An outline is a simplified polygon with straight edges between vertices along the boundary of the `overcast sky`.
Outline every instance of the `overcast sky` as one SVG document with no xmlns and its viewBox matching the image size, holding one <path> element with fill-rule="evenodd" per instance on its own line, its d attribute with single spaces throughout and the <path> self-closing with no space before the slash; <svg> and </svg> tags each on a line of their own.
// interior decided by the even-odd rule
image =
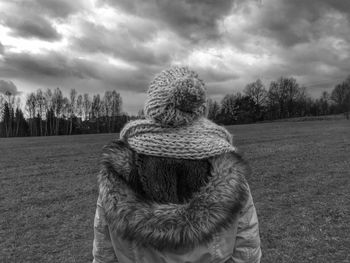
<svg viewBox="0 0 350 263">
<path fill-rule="evenodd" d="M 319 96 L 322 91 L 332 89 L 335 84 L 343 80 L 350 72 L 350 1 L 342 0 L 193 0 L 54 0 L 0 0 L 0 81 L 0 91 L 9 90 L 14 93 L 21 92 L 22 96 L 33 90 L 60 87 L 67 95 L 70 88 L 76 88 L 79 93 L 102 93 L 106 90 L 116 89 L 123 97 L 123 110 L 133 114 L 142 108 L 148 84 L 155 74 L 172 65 L 186 65 L 197 71 L 206 84 L 209 96 L 218 100 L 225 94 L 242 90 L 246 84 L 260 77 L 267 86 L 270 81 L 282 76 L 295 77 L 299 83 L 308 87 L 309 93 L 314 96 Z M 12 81 L 14 85 L 6 85 L 7 81 Z"/>
</svg>

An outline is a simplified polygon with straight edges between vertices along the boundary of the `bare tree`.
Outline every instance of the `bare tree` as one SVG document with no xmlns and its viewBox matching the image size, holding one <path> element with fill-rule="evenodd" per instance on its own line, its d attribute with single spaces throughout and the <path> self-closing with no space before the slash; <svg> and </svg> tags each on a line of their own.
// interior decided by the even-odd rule
<svg viewBox="0 0 350 263">
<path fill-rule="evenodd" d="M 21 108 L 21 98 L 19 97 L 17 97 L 15 101 L 14 107 L 17 108 Z"/>
<path fill-rule="evenodd" d="M 84 120 L 86 120 L 90 119 L 91 112 L 91 108 L 92 104 L 89 94 L 85 93 L 83 96 L 83 108 L 84 116 Z"/>
<path fill-rule="evenodd" d="M 40 136 L 44 135 L 43 132 L 43 116 L 45 115 L 46 111 L 46 104 L 45 97 L 41 89 L 38 89 L 36 92 L 36 103 L 37 111 L 36 109 L 37 116 L 34 117 L 37 117 L 39 122 Z"/>
<path fill-rule="evenodd" d="M 122 99 L 119 93 L 114 90 L 112 92 L 112 129 L 114 133 L 116 129 L 116 120 L 117 116 L 121 114 L 122 108 Z"/>
<path fill-rule="evenodd" d="M 35 133 L 34 135 L 34 119 L 36 115 L 36 96 L 34 92 L 32 92 L 28 94 L 26 101 L 25 107 L 27 112 L 28 112 L 29 116 L 29 127 L 31 136 L 36 135 Z"/>
<path fill-rule="evenodd" d="M 260 79 L 259 79 L 254 82 L 247 84 L 247 85 L 244 90 L 245 95 L 246 95 L 252 98 L 256 105 L 262 106 L 265 105 L 267 97 L 267 91 Z"/>
<path fill-rule="evenodd" d="M 340 112 L 344 113 L 347 119 L 349 119 L 350 105 L 350 76 L 349 76 L 346 81 L 336 85 L 331 94 L 331 99 L 335 102 L 339 112 Z"/>
<path fill-rule="evenodd" d="M 233 124 L 237 119 L 237 117 L 238 107 L 236 103 L 237 95 L 235 94 L 229 94 L 225 95 L 221 102 L 220 120 L 223 124 Z"/>
<path fill-rule="evenodd" d="M 270 111 L 276 114 L 275 118 L 282 118 L 291 117 L 294 115 L 296 108 L 296 102 L 299 98 L 303 96 L 304 90 L 303 88 L 300 88 L 298 84 L 294 78 L 286 78 L 282 77 L 276 81 L 272 81 L 268 93 Z"/>
<path fill-rule="evenodd" d="M 112 92 L 110 91 L 105 91 L 102 103 L 103 111 L 106 118 L 107 129 L 110 134 L 111 131 L 111 125 L 112 107 Z"/>
<path fill-rule="evenodd" d="M 255 114 L 257 119 L 261 119 L 263 117 L 261 116 L 263 107 L 266 105 L 267 99 L 267 95 L 268 93 L 260 79 L 258 79 L 254 82 L 250 83 L 245 87 L 244 91 L 245 95 L 249 97 L 254 101 L 255 105 Z"/>
<path fill-rule="evenodd" d="M 82 118 L 83 110 L 83 97 L 80 93 L 77 98 L 76 107 L 76 113 L 79 118 Z"/>
<path fill-rule="evenodd" d="M 2 112 L 4 106 L 5 100 L 4 96 L 2 95 L 4 94 L 0 94 L 0 112 Z"/>
<path fill-rule="evenodd" d="M 45 92 L 44 91 L 44 95 L 47 105 L 47 107 L 48 109 L 52 108 L 52 104 L 53 104 L 52 100 L 53 94 L 51 89 L 47 88 Z"/>
<path fill-rule="evenodd" d="M 3 94 L 0 93 L 0 136 L 4 136 L 5 134 L 5 127 L 3 127 L 4 125 L 4 113 L 5 103 L 5 99 L 3 95 Z"/>
<path fill-rule="evenodd" d="M 92 111 L 93 119 L 97 120 L 96 121 L 96 127 L 98 134 L 99 132 L 99 120 L 101 108 L 101 103 L 100 94 L 98 94 L 93 96 L 92 107 Z"/>
<path fill-rule="evenodd" d="M 63 95 L 61 90 L 57 87 L 54 91 L 52 98 L 52 101 L 53 109 L 56 119 L 55 131 L 55 135 L 59 135 L 59 118 L 61 117 L 61 113 L 63 105 Z"/>
<path fill-rule="evenodd" d="M 330 94 L 326 91 L 324 91 L 321 96 L 319 100 L 320 104 L 320 108 L 321 112 L 322 115 L 326 115 L 329 114 L 330 102 Z"/>
<path fill-rule="evenodd" d="M 53 98 L 53 94 L 51 89 L 47 88 L 44 94 L 46 105 L 46 135 L 53 135 L 54 133 L 54 124 L 55 126 L 54 119 Z"/>
<path fill-rule="evenodd" d="M 64 130 L 64 134 L 69 135 L 70 129 L 70 123 L 71 105 L 70 101 L 67 97 L 63 97 L 62 102 L 62 114 L 61 116 L 64 121 L 64 125 L 63 130 Z"/>
<path fill-rule="evenodd" d="M 76 99 L 77 93 L 75 89 L 71 89 L 70 94 L 70 101 L 68 111 L 69 118 L 70 120 L 69 131 L 68 133 L 69 135 L 72 134 L 73 124 L 73 117 L 75 116 L 76 112 Z"/>
<path fill-rule="evenodd" d="M 207 100 L 207 105 L 208 119 L 215 121 L 220 113 L 220 106 L 218 102 L 214 100 L 210 99 Z"/>
<path fill-rule="evenodd" d="M 4 131 L 3 130 L 3 112 L 5 104 L 5 100 L 2 94 L 0 92 L 0 136 L 3 136 Z"/>
</svg>

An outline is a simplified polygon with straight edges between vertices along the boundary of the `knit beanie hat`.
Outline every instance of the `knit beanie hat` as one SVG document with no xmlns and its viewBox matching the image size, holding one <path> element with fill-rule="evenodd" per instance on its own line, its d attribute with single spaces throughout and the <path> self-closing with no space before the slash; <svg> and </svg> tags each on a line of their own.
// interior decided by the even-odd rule
<svg viewBox="0 0 350 263">
<path fill-rule="evenodd" d="M 226 152 L 237 151 L 232 144 L 232 136 L 226 129 L 213 123 L 205 117 L 206 111 L 206 94 L 204 82 L 200 79 L 196 73 L 186 67 L 177 67 L 177 66 L 164 71 L 157 75 L 150 85 L 147 94 L 147 98 L 144 109 L 146 119 L 133 121 L 126 124 L 120 134 L 120 139 L 126 141 L 132 149 L 139 153 L 148 155 L 186 159 L 202 159 L 218 155 Z"/>
</svg>

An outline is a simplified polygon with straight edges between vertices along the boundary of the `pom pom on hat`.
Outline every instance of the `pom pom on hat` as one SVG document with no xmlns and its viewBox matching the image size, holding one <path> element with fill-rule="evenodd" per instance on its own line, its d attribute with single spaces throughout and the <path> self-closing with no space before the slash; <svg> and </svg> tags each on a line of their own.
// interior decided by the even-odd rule
<svg viewBox="0 0 350 263">
<path fill-rule="evenodd" d="M 190 70 L 186 67 L 178 67 L 176 66 L 160 73 L 150 84 L 147 95 L 147 99 L 144 110 L 147 117 L 163 125 L 176 127 L 189 124 L 200 117 L 204 116 L 206 111 L 206 95 L 204 83 L 195 72 Z"/>
</svg>

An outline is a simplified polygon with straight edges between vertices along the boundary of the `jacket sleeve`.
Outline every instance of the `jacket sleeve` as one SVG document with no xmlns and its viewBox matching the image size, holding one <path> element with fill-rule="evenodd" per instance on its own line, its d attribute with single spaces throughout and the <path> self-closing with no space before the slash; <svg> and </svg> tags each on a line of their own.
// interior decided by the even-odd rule
<svg viewBox="0 0 350 263">
<path fill-rule="evenodd" d="M 237 224 L 237 230 L 235 246 L 232 258 L 233 263 L 259 263 L 261 258 L 261 254 L 259 228 L 257 215 L 256 211 L 251 194 L 249 189 L 249 197 L 247 202 L 245 206 L 242 210 L 239 218 Z"/>
<path fill-rule="evenodd" d="M 104 209 L 102 205 L 100 195 L 97 201 L 97 206 L 94 221 L 94 231 L 93 252 L 92 250 L 93 256 L 93 263 L 117 263 L 118 261 L 113 248 L 108 227 L 106 222 Z"/>
</svg>

